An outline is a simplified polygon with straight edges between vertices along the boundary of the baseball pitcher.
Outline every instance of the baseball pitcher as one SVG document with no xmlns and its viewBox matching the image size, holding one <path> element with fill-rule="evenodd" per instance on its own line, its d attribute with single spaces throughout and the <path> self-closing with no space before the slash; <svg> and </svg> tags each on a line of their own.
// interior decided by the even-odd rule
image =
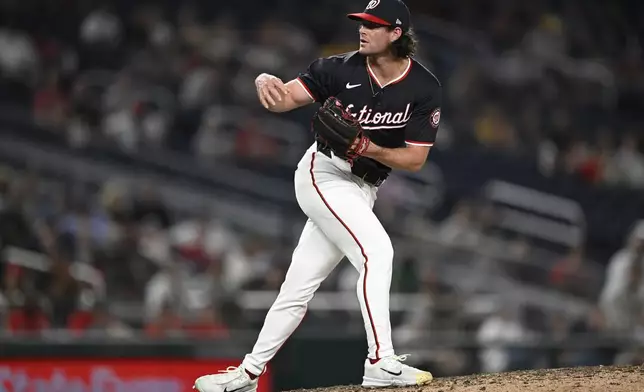
<svg viewBox="0 0 644 392">
<path fill-rule="evenodd" d="M 394 251 L 389 237 L 373 211 L 377 190 L 393 169 L 417 171 L 423 167 L 436 136 L 440 121 L 442 88 L 437 78 L 414 58 L 416 41 L 411 29 L 409 10 L 401 0 L 370 0 L 364 12 L 347 15 L 359 23 L 359 49 L 353 52 L 317 59 L 299 76 L 285 84 L 276 76 L 261 74 L 255 80 L 259 102 L 271 112 L 285 112 L 316 102 L 322 104 L 311 122 L 316 141 L 305 153 L 297 166 L 294 183 L 297 201 L 308 218 L 277 299 L 269 310 L 255 346 L 239 366 L 201 377 L 195 381 L 195 388 L 201 392 L 248 392 L 257 390 L 257 380 L 268 363 L 298 326 L 306 313 L 307 305 L 320 285 L 345 256 L 360 273 L 356 288 L 364 322 L 369 349 L 364 365 L 363 387 L 378 387 L 420 385 L 432 381 L 432 375 L 403 363 L 405 356 L 397 356 L 392 345 L 389 305 L 389 297 Z"/>
</svg>

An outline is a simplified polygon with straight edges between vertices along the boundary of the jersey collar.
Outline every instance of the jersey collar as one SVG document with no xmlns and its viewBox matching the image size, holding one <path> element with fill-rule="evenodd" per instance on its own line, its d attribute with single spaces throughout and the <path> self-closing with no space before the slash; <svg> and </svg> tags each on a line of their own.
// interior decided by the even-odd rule
<svg viewBox="0 0 644 392">
<path fill-rule="evenodd" d="M 386 86 L 397 83 L 404 79 L 409 73 L 411 68 L 412 62 L 411 58 L 408 58 L 408 64 L 406 68 L 404 70 L 401 75 L 394 79 L 384 85 L 382 85 L 375 75 L 370 66 L 368 58 L 366 58 L 366 65 L 368 72 L 370 76 L 377 84 L 380 88 L 384 88 Z"/>
</svg>

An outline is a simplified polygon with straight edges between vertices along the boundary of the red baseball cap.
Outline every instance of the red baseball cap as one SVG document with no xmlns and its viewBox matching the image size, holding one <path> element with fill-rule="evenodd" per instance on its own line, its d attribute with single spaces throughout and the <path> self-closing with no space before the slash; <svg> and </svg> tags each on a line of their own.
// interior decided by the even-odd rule
<svg viewBox="0 0 644 392">
<path fill-rule="evenodd" d="M 370 0 L 364 11 L 365 12 L 348 14 L 347 17 L 350 19 L 360 21 L 366 21 L 385 26 L 400 27 L 405 33 L 411 26 L 411 19 L 409 9 L 402 0 Z"/>
</svg>

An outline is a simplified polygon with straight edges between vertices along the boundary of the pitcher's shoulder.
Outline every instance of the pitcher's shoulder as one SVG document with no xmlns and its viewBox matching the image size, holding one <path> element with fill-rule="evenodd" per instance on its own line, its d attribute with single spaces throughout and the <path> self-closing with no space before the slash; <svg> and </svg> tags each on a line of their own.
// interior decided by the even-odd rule
<svg viewBox="0 0 644 392">
<path fill-rule="evenodd" d="M 350 63 L 350 64 L 359 63 L 364 63 L 364 56 L 357 51 L 346 52 L 333 54 L 321 58 L 326 60 L 341 64 L 345 64 Z"/>
<path fill-rule="evenodd" d="M 310 67 L 327 70 L 332 72 L 336 72 L 362 64 L 364 64 L 364 57 L 356 51 L 348 52 L 333 54 L 317 58 L 310 65 Z"/>
<path fill-rule="evenodd" d="M 416 58 L 412 58 L 413 65 L 412 68 L 412 77 L 415 83 L 420 83 L 425 86 L 429 84 L 437 88 L 441 88 L 442 84 L 436 75 L 427 67 L 423 64 Z"/>
</svg>

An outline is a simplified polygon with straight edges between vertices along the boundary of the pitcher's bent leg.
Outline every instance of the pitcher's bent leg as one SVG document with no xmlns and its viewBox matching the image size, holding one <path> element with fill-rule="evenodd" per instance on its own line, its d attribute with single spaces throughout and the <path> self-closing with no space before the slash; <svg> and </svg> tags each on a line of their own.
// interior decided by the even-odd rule
<svg viewBox="0 0 644 392">
<path fill-rule="evenodd" d="M 311 220 L 308 220 L 304 228 L 297 246 L 293 253 L 292 261 L 278 295 L 274 303 L 268 312 L 256 343 L 251 353 L 246 355 L 242 363 L 245 369 L 255 375 L 260 375 L 264 370 L 266 364 L 273 358 L 280 348 L 300 324 L 307 310 L 307 305 L 320 285 L 336 266 L 342 258 L 342 253 Z"/>
</svg>

